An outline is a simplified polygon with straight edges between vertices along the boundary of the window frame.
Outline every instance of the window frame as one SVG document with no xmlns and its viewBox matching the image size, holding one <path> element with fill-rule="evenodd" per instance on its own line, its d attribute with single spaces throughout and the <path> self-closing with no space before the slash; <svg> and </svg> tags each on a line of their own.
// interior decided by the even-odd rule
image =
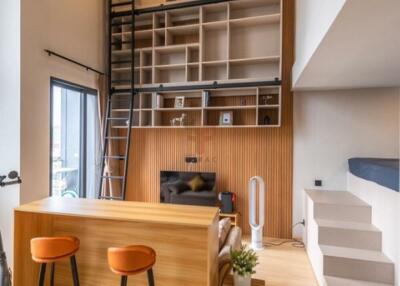
<svg viewBox="0 0 400 286">
<path fill-rule="evenodd" d="M 54 77 L 50 77 L 50 144 L 49 148 L 50 158 L 49 167 L 49 196 L 52 197 L 52 193 L 53 163 L 53 96 L 53 88 L 58 87 L 67 89 L 81 93 L 80 124 L 80 143 L 79 151 L 81 155 L 79 167 L 81 171 L 79 173 L 79 198 L 87 198 L 87 185 L 86 187 L 87 179 L 87 173 L 86 175 L 87 167 L 87 148 L 86 144 L 87 140 L 87 96 L 89 95 L 98 97 L 98 90 Z"/>
</svg>

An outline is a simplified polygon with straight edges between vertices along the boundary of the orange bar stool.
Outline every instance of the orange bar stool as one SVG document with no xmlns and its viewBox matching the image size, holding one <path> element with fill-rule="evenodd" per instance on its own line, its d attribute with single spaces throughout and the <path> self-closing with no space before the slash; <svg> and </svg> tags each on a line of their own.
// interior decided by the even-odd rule
<svg viewBox="0 0 400 286">
<path fill-rule="evenodd" d="M 148 285 L 150 286 L 154 286 L 154 277 L 152 269 L 155 263 L 156 259 L 156 255 L 155 251 L 151 248 L 146 246 L 138 245 L 133 246 L 119 247 L 108 248 L 108 262 L 111 270 L 115 273 L 121 276 L 121 286 L 127 286 L 127 280 L 128 276 L 135 275 L 147 271 Z"/>
<path fill-rule="evenodd" d="M 51 276 L 50 285 L 54 286 L 54 282 L 55 262 L 66 258 L 70 258 L 71 267 L 74 286 L 79 286 L 79 281 L 75 253 L 79 250 L 80 242 L 78 238 L 70 236 L 63 237 L 45 237 L 33 238 L 31 241 L 31 249 L 32 259 L 36 262 L 41 263 L 39 280 L 38 285 L 40 286 L 44 286 L 45 280 L 46 267 L 49 262 L 52 266 L 51 271 Z"/>
</svg>

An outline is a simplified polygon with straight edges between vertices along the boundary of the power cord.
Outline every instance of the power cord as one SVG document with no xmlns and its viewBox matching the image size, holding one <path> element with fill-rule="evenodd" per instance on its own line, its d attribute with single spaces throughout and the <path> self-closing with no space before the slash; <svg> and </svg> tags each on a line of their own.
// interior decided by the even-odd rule
<svg viewBox="0 0 400 286">
<path fill-rule="evenodd" d="M 303 242 L 297 239 L 291 239 L 289 240 L 278 240 L 270 242 L 267 242 L 263 244 L 266 247 L 276 247 L 281 246 L 285 244 L 289 244 L 290 243 L 292 247 L 301 248 L 305 248 L 305 246 Z M 301 220 L 303 221 L 298 222 L 292 226 L 292 229 L 299 225 L 301 225 L 305 226 L 305 219 Z"/>
</svg>

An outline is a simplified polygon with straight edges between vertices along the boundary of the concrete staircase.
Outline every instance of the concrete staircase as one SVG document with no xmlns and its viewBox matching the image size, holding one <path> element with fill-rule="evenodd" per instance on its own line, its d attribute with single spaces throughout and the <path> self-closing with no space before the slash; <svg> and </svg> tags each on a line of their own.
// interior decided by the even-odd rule
<svg viewBox="0 0 400 286">
<path fill-rule="evenodd" d="M 371 224 L 371 218 L 372 210 L 370 206 L 349 192 L 310 190 L 306 190 L 305 208 L 306 212 L 306 229 L 305 240 L 308 254 L 319 284 L 325 286 L 382 286 L 394 285 L 395 275 L 394 265 L 382 252 L 382 234 L 376 227 Z"/>
</svg>

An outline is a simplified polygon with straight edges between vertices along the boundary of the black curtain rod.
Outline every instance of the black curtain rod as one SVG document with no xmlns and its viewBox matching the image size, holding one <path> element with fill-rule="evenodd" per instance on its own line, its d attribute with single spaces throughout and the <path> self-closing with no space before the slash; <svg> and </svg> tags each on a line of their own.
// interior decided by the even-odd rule
<svg viewBox="0 0 400 286">
<path fill-rule="evenodd" d="M 75 64 L 79 66 L 84 68 L 89 71 L 89 70 L 96 73 L 101 75 L 105 75 L 106 74 L 102 72 L 88 66 L 74 60 L 67 57 L 61 55 L 53 51 L 47 49 L 43 50 L 50 56 L 54 55 L 55 56 L 60 58 L 64 60 Z"/>
</svg>

